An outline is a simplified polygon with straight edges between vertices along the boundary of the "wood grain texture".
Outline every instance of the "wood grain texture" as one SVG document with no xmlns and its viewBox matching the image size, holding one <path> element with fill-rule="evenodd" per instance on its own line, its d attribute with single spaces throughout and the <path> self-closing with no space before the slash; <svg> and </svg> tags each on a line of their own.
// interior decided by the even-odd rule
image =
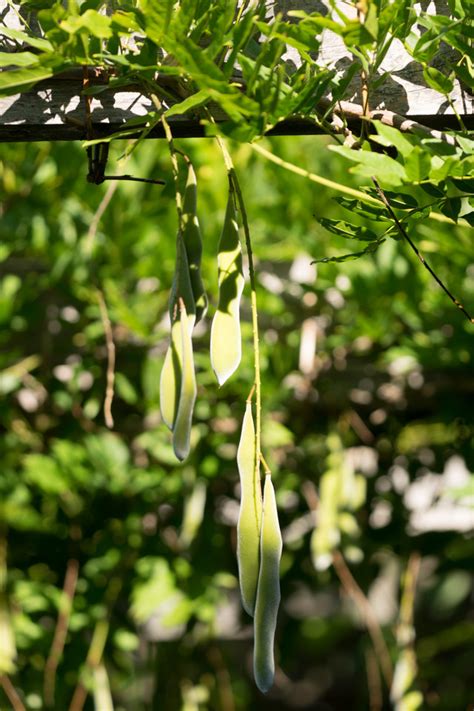
<svg viewBox="0 0 474 711">
<path fill-rule="evenodd" d="M 82 72 L 78 71 L 40 83 L 30 91 L 0 99 L 0 141 L 72 140 L 85 139 L 86 101 L 82 93 Z M 443 96 L 425 85 L 420 66 L 411 59 L 399 41 L 395 39 L 382 65 L 382 71 L 389 75 L 379 90 L 370 97 L 371 110 L 385 109 L 409 117 L 434 128 L 453 128 L 457 126 L 452 108 Z M 90 100 L 90 116 L 93 135 L 99 137 L 110 135 L 120 129 L 127 120 L 145 115 L 151 108 L 151 100 L 131 87 L 126 90 L 106 90 Z M 342 69 L 353 61 L 341 38 L 325 29 L 318 61 L 331 68 Z M 280 0 L 267 3 L 267 15 L 270 19 L 277 11 L 286 15 L 289 10 L 301 9 L 329 14 L 327 3 L 320 0 Z M 473 128 L 473 97 L 456 82 L 451 100 L 467 125 Z M 195 116 L 170 118 L 175 136 L 203 136 L 205 131 Z M 271 132 L 282 135 L 316 133 L 317 129 L 312 123 L 294 119 L 282 122 Z M 7 27 L 22 27 L 18 6 L 7 0 L 0 0 L 0 19 Z M 347 94 L 347 101 L 361 104 L 359 81 L 354 81 Z M 284 58 L 288 63 L 299 66 L 300 59 L 297 51 L 289 46 Z M 442 0 L 436 0 L 436 12 L 447 12 Z M 445 54 L 436 59 L 435 66 L 442 67 L 447 58 Z M 12 51 L 14 44 L 4 40 L 2 51 Z M 158 129 L 149 136 L 162 137 L 162 129 Z M 218 122 L 224 116 L 217 110 L 214 115 Z M 349 5 L 343 3 L 346 14 Z"/>
</svg>

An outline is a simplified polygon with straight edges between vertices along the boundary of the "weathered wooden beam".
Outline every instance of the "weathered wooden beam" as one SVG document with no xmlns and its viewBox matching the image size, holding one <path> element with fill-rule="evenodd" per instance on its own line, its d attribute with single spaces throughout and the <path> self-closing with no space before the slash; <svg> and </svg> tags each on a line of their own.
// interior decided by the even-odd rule
<svg viewBox="0 0 474 711">
<path fill-rule="evenodd" d="M 0 141 L 77 140 L 86 138 L 86 100 L 83 94 L 82 74 L 80 70 L 39 83 L 30 91 L 0 99 Z M 389 78 L 371 98 L 371 109 L 392 111 L 415 120 L 430 127 L 440 129 L 456 128 L 458 124 L 454 114 L 454 107 L 468 128 L 474 128 L 474 99 L 456 80 L 450 106 L 443 95 L 427 87 L 423 79 L 421 67 L 411 59 L 398 40 L 394 40 L 380 70 L 389 74 Z M 89 100 L 91 134 L 96 137 L 104 137 L 122 129 L 125 122 L 145 115 L 153 108 L 150 99 L 131 87 L 125 89 L 107 89 Z M 343 67 L 353 60 L 341 38 L 325 29 L 319 61 L 329 67 Z M 199 137 L 204 135 L 204 130 L 197 116 L 178 116 L 170 119 L 175 136 Z M 284 121 L 272 130 L 272 134 L 291 135 L 318 133 L 319 129 L 315 124 L 294 118 Z M 276 11 L 285 13 L 290 9 L 320 10 L 324 5 L 318 0 L 302 0 L 295 2 L 282 0 L 268 3 L 270 15 Z M 21 18 L 11 0 L 0 0 L 0 16 L 7 27 L 21 27 Z M 355 81 L 346 99 L 354 104 L 361 104 L 360 85 Z M 297 66 L 300 62 L 298 52 L 289 46 L 285 58 Z M 439 56 L 435 64 L 442 69 L 447 56 Z M 150 137 L 164 137 L 160 127 L 150 133 Z M 357 129 L 359 119 L 349 116 L 349 125 Z M 216 121 L 225 118 L 217 112 Z M 343 6 L 347 13 L 347 3 Z"/>
</svg>

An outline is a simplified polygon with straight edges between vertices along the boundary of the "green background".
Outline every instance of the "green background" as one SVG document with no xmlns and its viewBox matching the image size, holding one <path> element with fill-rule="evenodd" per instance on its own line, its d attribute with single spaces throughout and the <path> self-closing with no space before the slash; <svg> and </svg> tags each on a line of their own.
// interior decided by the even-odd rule
<svg viewBox="0 0 474 711">
<path fill-rule="evenodd" d="M 264 698 L 252 683 L 252 621 L 240 610 L 235 553 L 238 494 L 235 454 L 246 399 L 254 378 L 248 283 L 242 305 L 243 360 L 237 373 L 219 389 L 209 364 L 209 328 L 217 293 L 216 249 L 227 199 L 225 167 L 213 139 L 177 141 L 193 160 L 198 176 L 198 209 L 204 240 L 203 279 L 212 300 L 208 317 L 195 333 L 198 388 L 192 454 L 182 466 L 174 460 L 169 433 L 159 416 L 159 377 L 168 341 L 167 302 L 173 274 L 177 223 L 169 155 L 163 141 L 143 141 L 124 166 L 116 164 L 127 144 L 113 145 L 107 172 L 166 179 L 166 187 L 120 182 L 95 231 L 90 228 L 109 185 L 88 185 L 86 154 L 79 144 L 9 144 L 1 147 L 0 296 L 0 519 L 2 541 L 7 541 L 7 600 L 18 652 L 14 670 L 3 667 L 29 710 L 45 708 L 44 686 L 66 571 L 77 560 L 79 573 L 64 651 L 58 663 L 54 709 L 68 708 L 87 655 L 106 633 L 103 660 L 116 709 L 202 710 L 380 708 L 375 656 L 361 614 L 332 567 L 311 553 L 313 519 L 308 507 L 315 486 L 320 496 L 319 551 L 332 534 L 380 624 L 393 665 L 409 662 L 405 686 L 422 692 L 397 709 L 428 708 L 458 711 L 473 702 L 474 628 L 472 585 L 474 541 L 464 522 L 472 517 L 473 403 L 472 328 L 401 241 L 390 239 L 373 255 L 340 264 L 310 264 L 310 260 L 359 250 L 353 244 L 322 229 L 318 218 L 348 219 L 331 192 L 268 162 L 244 144 L 232 149 L 248 212 L 257 271 L 263 382 L 263 449 L 272 468 L 285 544 L 281 569 L 282 601 L 276 639 L 277 674 L 274 689 Z M 474 262 L 470 229 L 424 219 L 411 234 L 438 274 L 468 309 L 474 310 Z M 344 158 L 326 150 L 328 139 L 320 137 L 265 139 L 264 145 L 282 157 L 332 180 L 360 187 Z M 415 657 L 406 652 L 398 623 L 403 571 L 420 553 L 421 567 L 414 604 Z M 106 384 L 107 354 L 96 290 L 104 294 L 117 347 L 113 431 L 105 427 L 102 406 Z M 96 698 L 104 684 L 104 675 L 85 672 L 81 678 L 90 693 L 84 708 L 106 710 Z M 348 455 L 357 460 L 357 484 L 341 497 L 342 473 Z M 316 333 L 316 355 L 301 362 L 301 344 Z M 331 529 L 321 514 L 341 498 Z M 387 686 L 382 679 L 383 708 L 391 708 Z M 0 689 L 1 709 L 9 705 Z"/>
</svg>

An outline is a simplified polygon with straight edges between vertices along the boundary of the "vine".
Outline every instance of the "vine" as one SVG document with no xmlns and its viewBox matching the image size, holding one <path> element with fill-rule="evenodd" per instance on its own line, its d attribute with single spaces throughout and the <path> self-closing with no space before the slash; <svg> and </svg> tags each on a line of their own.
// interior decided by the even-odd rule
<svg viewBox="0 0 474 711">
<path fill-rule="evenodd" d="M 278 571 L 282 544 L 271 472 L 262 452 L 262 392 L 256 271 L 248 216 L 242 191 L 227 140 L 250 143 L 254 151 L 283 168 L 344 195 L 336 200 L 350 215 L 347 221 L 318 217 L 321 227 L 338 237 L 365 243 L 361 250 L 314 260 L 339 262 L 372 254 L 388 239 L 403 238 L 450 299 L 472 324 L 473 318 L 423 258 L 412 236 L 422 218 L 448 223 L 463 229 L 474 224 L 474 141 L 451 96 L 456 85 L 474 86 L 474 76 L 470 59 L 472 34 L 467 1 L 451 3 L 449 16 L 415 15 L 411 1 L 376 0 L 353 4 L 351 14 L 345 14 L 336 2 L 330 2 L 330 15 L 295 11 L 266 20 L 264 3 L 211 1 L 198 3 L 141 1 L 101 3 L 95 9 L 72 2 L 65 9 L 60 1 L 36 13 L 42 36 L 33 35 L 27 20 L 23 30 L 0 29 L 13 51 L 1 59 L 7 69 L 0 74 L 0 92 L 6 95 L 24 91 L 71 68 L 94 66 L 111 77 L 107 86 L 96 86 L 86 81 L 84 91 L 89 109 L 90 97 L 103 91 L 138 85 L 152 102 L 148 114 L 105 139 L 91 136 L 89 111 L 85 118 L 91 167 L 88 178 L 93 183 L 134 178 L 104 175 L 109 141 L 137 135 L 127 155 L 160 125 L 168 144 L 177 210 L 176 265 L 169 302 L 170 338 L 160 381 L 161 417 L 171 431 L 176 458 L 186 460 L 191 448 L 192 420 L 197 391 L 192 340 L 195 324 L 205 316 L 208 304 L 200 273 L 202 245 L 197 210 L 197 178 L 192 162 L 175 145 L 173 119 L 188 115 L 200 120 L 207 134 L 216 138 L 227 171 L 229 188 L 226 213 L 217 255 L 219 298 L 211 329 L 211 361 L 220 386 L 235 372 L 241 358 L 240 303 L 244 282 L 238 219 L 239 214 L 248 260 L 255 379 L 246 404 L 237 459 L 242 488 L 238 557 L 242 596 L 245 608 L 254 618 L 255 642 L 254 670 L 258 687 L 265 692 L 272 686 L 274 673 L 273 644 L 280 595 Z M 420 68 L 428 87 L 444 96 L 459 124 L 458 132 L 436 130 L 389 111 L 371 109 L 372 98 L 388 78 L 381 67 L 394 40 L 400 42 Z M 293 118 L 313 124 L 333 139 L 328 149 L 343 157 L 364 183 L 359 190 L 340 184 L 279 158 L 256 142 L 286 119 Z M 377 653 L 381 656 L 387 685 L 391 686 L 392 672 L 382 636 L 367 604 L 336 546 L 331 551 L 333 564 L 345 587 L 363 608 Z M 107 427 L 112 427 L 115 346 L 105 298 L 101 290 L 97 294 L 108 353 L 107 387 L 104 410 Z M 332 32 L 355 60 L 342 71 L 317 59 L 325 32 Z M 97 623 L 86 664 L 90 671 L 99 670 L 109 623 Z M 457 53 L 455 63 L 448 59 L 443 72 L 432 64 L 442 41 Z M 82 708 L 87 691 L 81 677 L 71 708 Z M 292 67 L 284 56 L 289 46 L 296 52 L 300 66 Z M 340 469 L 344 468 L 337 442 L 333 454 Z M 89 251 L 97 227 L 94 223 L 86 240 Z M 115 189 L 114 182 L 103 203 L 103 212 Z M 313 541 L 316 560 L 321 542 L 317 535 Z M 360 135 L 354 135 L 354 117 L 360 120 Z M 360 93 L 361 104 L 353 103 L 354 93 Z M 259 466 L 264 468 L 263 494 Z M 417 22 L 427 33 L 416 34 Z M 186 176 L 181 169 L 181 157 L 186 167 Z M 36 4 L 24 2 L 27 11 Z M 252 410 L 255 395 L 255 427 Z"/>
</svg>

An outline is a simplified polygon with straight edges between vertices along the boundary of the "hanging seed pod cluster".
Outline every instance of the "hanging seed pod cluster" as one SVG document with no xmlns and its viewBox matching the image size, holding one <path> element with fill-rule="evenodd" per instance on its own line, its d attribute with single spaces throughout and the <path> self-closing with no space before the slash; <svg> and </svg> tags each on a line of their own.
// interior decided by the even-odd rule
<svg viewBox="0 0 474 711">
<path fill-rule="evenodd" d="M 254 620 L 254 675 L 257 686 L 264 693 L 272 687 L 274 676 L 274 641 L 280 597 L 279 569 L 282 547 L 275 494 L 270 472 L 260 450 L 260 368 L 258 352 L 258 332 L 255 285 L 250 239 L 247 228 L 246 241 L 250 267 L 256 380 L 246 404 L 237 454 L 237 466 L 240 479 L 241 497 L 237 531 L 237 558 L 241 596 L 244 609 Z M 162 419 L 171 431 L 174 453 L 182 462 L 190 452 L 193 411 L 197 392 L 192 340 L 195 324 L 207 314 L 208 301 L 201 277 L 202 240 L 197 213 L 197 190 L 196 173 L 187 158 L 187 176 L 183 197 L 177 190 L 178 224 L 175 270 L 169 301 L 170 338 L 160 379 L 160 404 Z M 245 283 L 238 217 L 238 206 L 243 213 L 243 200 L 229 156 L 225 150 L 224 154 L 229 174 L 229 189 L 225 216 L 217 250 L 218 302 L 211 326 L 210 361 L 218 383 L 221 387 L 239 367 L 242 351 L 240 317 L 240 305 Z M 252 397 L 255 391 L 257 418 L 254 423 Z M 263 462 L 265 476 L 262 495 L 261 466 Z M 179 176 L 175 174 L 176 186 Z"/>
</svg>

